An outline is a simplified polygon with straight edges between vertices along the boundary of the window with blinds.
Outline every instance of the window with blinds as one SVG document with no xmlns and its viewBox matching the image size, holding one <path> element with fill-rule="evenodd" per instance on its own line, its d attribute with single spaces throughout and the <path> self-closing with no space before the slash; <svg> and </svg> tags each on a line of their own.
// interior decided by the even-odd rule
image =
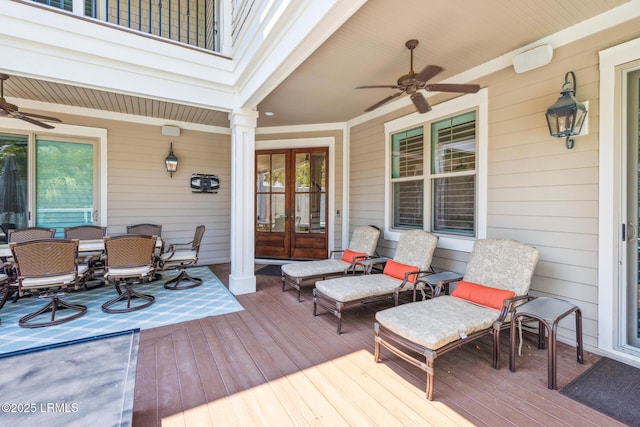
<svg viewBox="0 0 640 427">
<path fill-rule="evenodd" d="M 393 190 L 393 228 L 403 229 L 414 228 L 422 229 L 424 225 L 424 135 L 423 126 L 392 135 L 391 148 L 391 171 Z"/>
<path fill-rule="evenodd" d="M 467 235 L 473 236 L 475 232 L 476 170 L 476 111 L 467 113 L 436 122 L 431 125 L 431 174 L 432 196 L 432 230 L 436 232 Z"/>
<path fill-rule="evenodd" d="M 434 232 L 457 235 L 474 236 L 476 232 L 476 179 L 477 139 L 476 110 L 446 118 L 430 124 L 429 140 L 425 142 L 423 126 L 396 133 L 391 135 L 391 166 L 392 224 L 394 229 L 407 229 L 411 228 L 424 229 L 429 228 Z M 425 174 L 424 165 L 431 165 Z"/>
</svg>

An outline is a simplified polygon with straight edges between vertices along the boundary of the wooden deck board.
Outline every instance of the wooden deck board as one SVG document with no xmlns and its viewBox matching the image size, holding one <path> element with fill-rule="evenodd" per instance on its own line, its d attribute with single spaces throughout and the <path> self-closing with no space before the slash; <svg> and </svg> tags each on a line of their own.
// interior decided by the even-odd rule
<svg viewBox="0 0 640 427">
<path fill-rule="evenodd" d="M 312 313 L 312 286 L 303 288 L 301 303 L 296 302 L 295 292 L 282 292 L 279 277 L 258 276 L 257 292 L 236 297 L 246 310 L 141 332 L 134 400 L 133 426 L 233 426 L 276 425 L 280 426 L 461 425 L 511 426 L 516 425 L 622 425 L 612 419 L 547 388 L 546 351 L 537 349 L 532 336 L 525 336 L 523 354 L 517 358 L 517 373 L 508 370 L 508 334 L 504 334 L 501 342 L 502 370 L 491 369 L 491 337 L 463 346 L 437 359 L 434 401 L 425 400 L 425 373 L 384 351 L 380 364 L 373 361 L 373 322 L 375 311 L 390 306 L 389 302 L 353 307 L 344 311 L 343 335 L 336 335 L 336 317 L 321 310 L 316 318 Z M 558 382 L 561 388 L 598 360 L 597 356 L 586 353 L 586 365 L 576 364 L 574 347 L 558 344 Z M 228 271 L 222 270 L 221 280 L 226 283 Z"/>
</svg>

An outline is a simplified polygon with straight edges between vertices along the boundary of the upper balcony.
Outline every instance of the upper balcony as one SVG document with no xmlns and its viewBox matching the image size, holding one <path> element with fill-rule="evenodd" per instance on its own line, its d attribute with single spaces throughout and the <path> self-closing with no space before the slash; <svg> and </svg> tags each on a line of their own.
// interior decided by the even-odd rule
<svg viewBox="0 0 640 427">
<path fill-rule="evenodd" d="M 95 19 L 129 29 L 145 35 L 149 35 L 218 53 L 223 53 L 220 30 L 222 14 L 221 4 L 224 0 L 31 0 L 34 2 L 81 16 Z M 233 6 L 242 6 L 245 1 L 233 2 Z"/>
</svg>

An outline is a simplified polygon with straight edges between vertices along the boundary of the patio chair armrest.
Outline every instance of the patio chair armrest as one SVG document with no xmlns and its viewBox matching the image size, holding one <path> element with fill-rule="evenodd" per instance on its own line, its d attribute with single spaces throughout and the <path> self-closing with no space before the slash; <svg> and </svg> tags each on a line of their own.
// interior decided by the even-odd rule
<svg viewBox="0 0 640 427">
<path fill-rule="evenodd" d="M 535 298 L 529 295 L 520 295 L 522 296 L 517 296 L 510 298 L 505 299 L 503 302 L 503 306 L 499 317 L 494 324 L 494 329 L 496 324 L 502 324 L 506 320 L 507 316 L 514 310 L 516 306 Z"/>
<path fill-rule="evenodd" d="M 336 249 L 331 251 L 330 251 L 329 255 L 329 259 L 335 258 L 334 257 L 334 255 L 338 253 L 342 253 L 346 250 L 342 249 Z"/>
<path fill-rule="evenodd" d="M 173 250 L 177 250 L 177 248 L 182 247 L 191 246 L 193 243 L 193 241 L 189 241 L 191 242 L 181 243 L 170 243 L 167 249 L 167 251 Z"/>
</svg>

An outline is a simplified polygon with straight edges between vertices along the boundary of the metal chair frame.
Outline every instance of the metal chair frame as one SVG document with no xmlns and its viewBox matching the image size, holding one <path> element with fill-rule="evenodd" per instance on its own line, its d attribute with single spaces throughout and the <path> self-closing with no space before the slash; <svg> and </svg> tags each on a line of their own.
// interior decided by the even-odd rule
<svg viewBox="0 0 640 427">
<path fill-rule="evenodd" d="M 102 304 L 102 311 L 109 313 L 124 313 L 142 309 L 149 306 L 155 302 L 155 296 L 142 294 L 134 290 L 134 286 L 149 277 L 153 277 L 154 269 L 154 253 L 157 236 L 139 235 L 123 235 L 114 237 L 104 237 L 105 249 L 105 278 L 114 284 L 119 296 Z M 126 308 L 113 308 L 119 301 L 126 301 Z M 132 301 L 138 299 L 146 302 L 132 306 Z"/>
</svg>

